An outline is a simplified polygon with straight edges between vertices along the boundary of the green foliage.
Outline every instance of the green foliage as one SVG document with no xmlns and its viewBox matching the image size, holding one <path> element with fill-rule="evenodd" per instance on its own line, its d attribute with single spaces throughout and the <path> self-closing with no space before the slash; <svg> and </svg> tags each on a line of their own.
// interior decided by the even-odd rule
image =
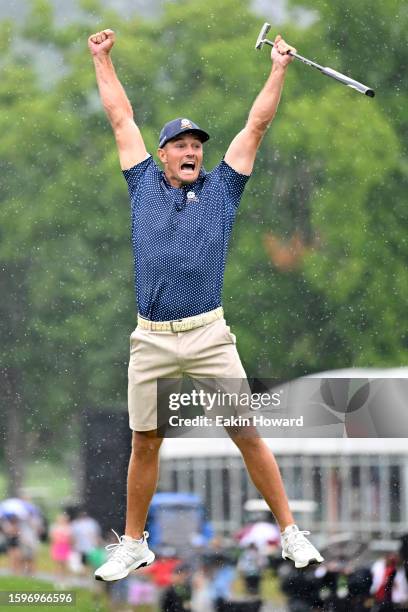
<svg viewBox="0 0 408 612">
<path fill-rule="evenodd" d="M 207 169 L 218 163 L 236 132 L 244 125 L 249 109 L 270 68 L 269 52 L 252 50 L 260 23 L 244 0 L 166 3 L 159 19 L 151 22 L 106 11 L 101 2 L 84 0 L 82 21 L 57 28 L 46 0 L 34 1 L 32 13 L 21 32 L 7 23 L 3 27 L 0 130 L 1 199 L 0 224 L 1 295 L 1 366 L 21 369 L 27 428 L 38 431 L 40 441 L 52 432 L 55 443 L 46 445 L 59 453 L 57 443 L 76 435 L 77 413 L 86 406 L 125 404 L 128 335 L 135 324 L 130 228 L 126 185 L 120 173 L 113 138 L 99 102 L 92 63 L 86 46 L 89 33 L 102 27 L 112 27 L 118 35 L 112 58 L 130 99 L 149 150 L 154 153 L 161 124 L 176 116 L 190 116 L 213 135 L 204 152 Z M 281 32 L 303 54 L 374 86 L 379 95 L 371 101 L 297 62 L 290 66 L 278 114 L 264 140 L 237 219 L 227 268 L 224 302 L 227 317 L 238 334 L 239 349 L 249 374 L 290 378 L 307 372 L 356 365 L 403 365 L 407 359 L 406 314 L 407 277 L 406 198 L 408 167 L 406 158 L 407 92 L 401 78 L 407 59 L 401 36 L 408 18 L 402 0 L 344 2 L 339 6 L 321 0 L 302 4 L 319 12 L 319 20 L 307 29 L 289 23 Z M 290 271 L 275 266 L 264 240 L 272 234 L 285 243 L 296 233 L 302 238 L 304 254 Z M 55 57 L 56 70 L 46 83 L 35 59 L 37 52 Z"/>
</svg>

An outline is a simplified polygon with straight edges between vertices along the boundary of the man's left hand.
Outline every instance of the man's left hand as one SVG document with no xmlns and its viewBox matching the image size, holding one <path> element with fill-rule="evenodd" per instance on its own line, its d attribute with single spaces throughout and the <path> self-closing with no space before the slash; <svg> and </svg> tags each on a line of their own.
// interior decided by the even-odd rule
<svg viewBox="0 0 408 612">
<path fill-rule="evenodd" d="M 282 38 L 280 34 L 276 36 L 274 43 L 274 47 L 272 48 L 271 57 L 274 65 L 279 65 L 285 68 L 292 62 L 295 58 L 287 53 L 289 51 L 296 53 L 297 51 L 295 48 L 287 44 Z"/>
</svg>

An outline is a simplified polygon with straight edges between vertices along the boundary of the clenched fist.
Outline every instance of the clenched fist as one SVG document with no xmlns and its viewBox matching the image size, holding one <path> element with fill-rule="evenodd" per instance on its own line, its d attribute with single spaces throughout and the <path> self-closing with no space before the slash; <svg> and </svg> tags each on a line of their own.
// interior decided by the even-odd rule
<svg viewBox="0 0 408 612">
<path fill-rule="evenodd" d="M 115 42 L 115 35 L 114 31 L 110 29 L 107 29 L 91 35 L 88 40 L 88 46 L 92 54 L 92 55 L 105 54 L 109 54 Z"/>
<path fill-rule="evenodd" d="M 293 47 L 287 44 L 282 38 L 280 34 L 276 36 L 274 43 L 274 47 L 272 48 L 271 57 L 273 62 L 282 66 L 285 67 L 294 60 L 294 56 L 288 55 L 288 51 L 294 52 L 298 51 Z"/>
</svg>

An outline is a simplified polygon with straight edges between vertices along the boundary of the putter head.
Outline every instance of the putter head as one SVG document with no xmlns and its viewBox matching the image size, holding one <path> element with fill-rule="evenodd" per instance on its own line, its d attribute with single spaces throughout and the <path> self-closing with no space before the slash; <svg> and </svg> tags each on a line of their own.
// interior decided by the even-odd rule
<svg viewBox="0 0 408 612">
<path fill-rule="evenodd" d="M 262 48 L 264 44 L 265 38 L 267 34 L 271 28 L 271 24 L 265 22 L 261 29 L 258 37 L 256 42 L 255 49 L 262 49 Z"/>
</svg>

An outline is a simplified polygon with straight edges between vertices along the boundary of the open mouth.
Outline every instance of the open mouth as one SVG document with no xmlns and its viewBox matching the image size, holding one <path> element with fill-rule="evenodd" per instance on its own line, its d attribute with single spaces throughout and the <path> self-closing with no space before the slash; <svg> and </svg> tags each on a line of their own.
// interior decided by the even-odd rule
<svg viewBox="0 0 408 612">
<path fill-rule="evenodd" d="M 186 162 L 181 165 L 181 171 L 187 173 L 194 173 L 194 172 L 196 168 L 196 164 L 193 162 Z"/>
</svg>

